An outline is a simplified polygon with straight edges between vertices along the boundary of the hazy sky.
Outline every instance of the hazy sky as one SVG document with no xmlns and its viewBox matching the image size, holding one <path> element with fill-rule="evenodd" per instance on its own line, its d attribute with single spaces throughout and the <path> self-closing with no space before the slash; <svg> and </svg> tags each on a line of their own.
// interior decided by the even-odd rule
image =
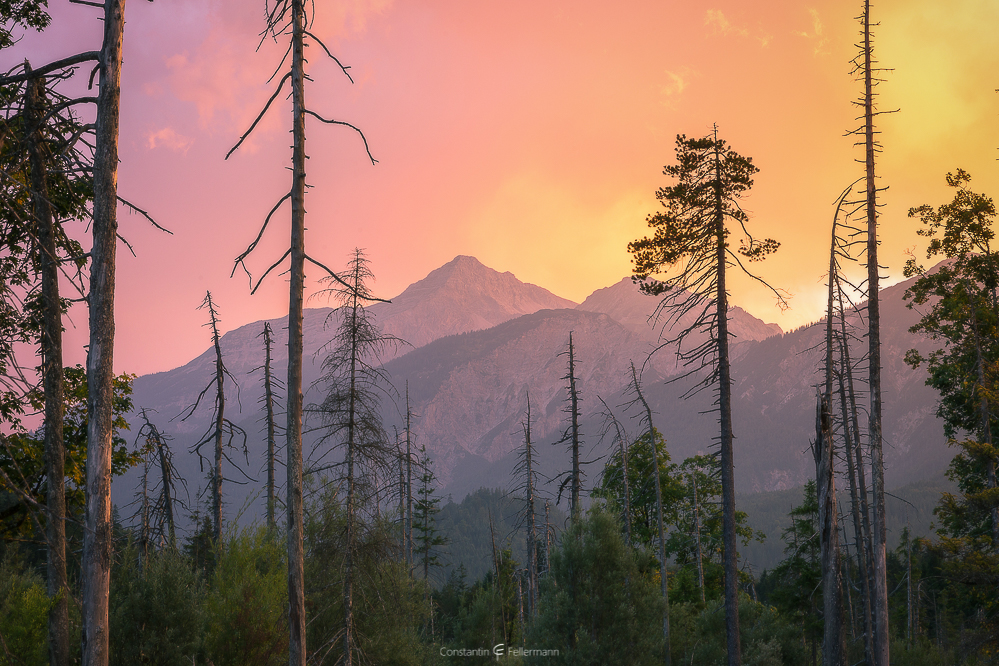
<svg viewBox="0 0 999 666">
<path fill-rule="evenodd" d="M 782 241 L 780 252 L 756 269 L 771 283 L 793 293 L 792 309 L 781 315 L 766 292 L 742 280 L 734 284 L 734 300 L 762 319 L 790 329 L 819 317 L 833 200 L 862 173 L 861 153 L 845 133 L 859 125 L 850 60 L 857 52 L 859 2 L 725 1 L 352 0 L 336 3 L 319 1 L 313 30 L 351 70 L 353 86 L 317 48 L 310 49 L 309 108 L 363 128 L 378 164 L 369 164 L 359 138 L 350 130 L 308 121 L 308 253 L 328 265 L 341 268 L 355 245 L 366 249 L 377 277 L 376 293 L 389 298 L 460 253 L 576 301 L 630 273 L 627 242 L 643 235 L 678 134 L 703 135 L 717 122 L 721 136 L 761 168 L 746 206 L 754 232 Z M 139 257 L 119 252 L 116 369 L 140 374 L 173 368 L 204 350 L 209 342 L 198 305 L 210 288 L 221 310 L 224 330 L 287 312 L 286 277 L 274 275 L 251 297 L 245 275 L 228 278 L 235 258 L 254 237 L 265 214 L 290 187 L 290 102 L 276 103 L 251 140 L 227 161 L 223 159 L 274 89 L 268 81 L 286 47 L 267 42 L 256 52 L 264 5 L 256 0 L 130 0 L 128 6 L 122 86 L 120 194 L 153 214 L 174 236 L 154 231 L 138 217 L 121 214 L 122 230 Z M 874 5 L 876 55 L 884 68 L 880 109 L 901 111 L 878 119 L 884 151 L 878 165 L 883 193 L 881 262 L 890 281 L 898 281 L 907 248 L 922 251 L 908 207 L 950 200 L 943 174 L 960 166 L 970 171 L 978 191 L 999 192 L 999 49 L 994 48 L 999 6 L 994 0 L 885 0 Z M 100 47 L 101 26 L 96 9 L 49 0 L 55 21 L 42 35 L 30 34 L 0 62 L 6 70 L 24 56 L 34 63 Z M 288 208 L 278 213 L 249 265 L 257 276 L 288 247 Z M 77 308 L 71 342 L 85 342 L 86 313 Z"/>
</svg>

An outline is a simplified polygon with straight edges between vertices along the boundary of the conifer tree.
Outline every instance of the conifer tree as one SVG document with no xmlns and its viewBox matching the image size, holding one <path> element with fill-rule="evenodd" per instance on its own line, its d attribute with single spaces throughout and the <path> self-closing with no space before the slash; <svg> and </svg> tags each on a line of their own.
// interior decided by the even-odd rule
<svg viewBox="0 0 999 666">
<path fill-rule="evenodd" d="M 733 666 L 741 663 L 738 611 L 738 584 L 731 383 L 729 352 L 727 269 L 734 266 L 746 271 L 740 256 L 750 261 L 762 260 L 780 246 L 774 239 L 756 240 L 745 227 L 748 217 L 737 202 L 750 188 L 757 169 L 750 159 L 738 154 L 718 137 L 716 127 L 711 135 L 697 140 L 678 135 L 676 145 L 677 164 L 664 167 L 664 174 L 676 180 L 675 184 L 659 189 L 656 196 L 666 209 L 648 216 L 647 221 L 655 235 L 629 243 L 628 249 L 634 256 L 634 281 L 639 282 L 644 293 L 663 297 L 655 313 L 666 343 L 677 343 L 680 360 L 690 369 L 683 377 L 706 370 L 694 391 L 715 387 L 720 428 L 719 451 L 723 495 L 726 628 L 728 663 Z M 737 252 L 730 247 L 731 226 L 742 233 L 743 239 Z M 695 330 L 708 332 L 707 342 L 688 344 Z M 692 315 L 694 322 L 678 332 L 671 329 L 686 315 Z M 679 265 L 679 272 L 660 280 L 654 277 Z M 782 295 L 774 291 L 779 303 L 783 303 Z"/>
<path fill-rule="evenodd" d="M 310 470 L 312 474 L 336 467 L 344 492 L 346 530 L 343 593 L 344 619 L 342 664 L 353 664 L 359 650 L 353 611 L 353 598 L 355 583 L 355 559 L 361 521 L 361 512 L 373 495 L 372 483 L 374 468 L 389 469 L 393 454 L 381 419 L 380 398 L 393 390 L 379 359 L 384 350 L 398 342 L 396 338 L 381 334 L 363 303 L 371 299 L 369 283 L 373 278 L 363 251 L 356 249 L 345 273 L 334 280 L 328 280 L 332 285 L 326 292 L 340 304 L 327 318 L 327 325 L 335 325 L 332 339 L 319 351 L 327 353 L 322 366 L 324 374 L 318 382 L 325 392 L 323 403 L 309 406 L 309 412 L 321 418 L 325 432 L 318 445 Z M 330 461 L 333 450 L 342 454 L 342 460 Z"/>
</svg>

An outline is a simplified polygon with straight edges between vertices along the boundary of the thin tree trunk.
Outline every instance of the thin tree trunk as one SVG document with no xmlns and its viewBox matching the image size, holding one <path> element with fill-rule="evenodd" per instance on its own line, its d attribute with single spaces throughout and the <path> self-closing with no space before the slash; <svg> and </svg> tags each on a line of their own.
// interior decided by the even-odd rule
<svg viewBox="0 0 999 666">
<path fill-rule="evenodd" d="M 824 392 L 817 392 L 816 437 L 814 446 L 819 514 L 821 565 L 824 610 L 823 663 L 827 666 L 837 666 L 843 664 L 845 647 L 842 620 L 842 608 L 841 565 L 838 539 L 839 533 L 835 481 L 835 457 L 831 410 L 834 364 L 833 360 L 835 291 L 837 278 L 836 249 L 836 220 L 834 216 L 831 240 L 826 321 L 825 361 L 824 365 L 825 383 Z"/>
<path fill-rule="evenodd" d="M 270 324 L 265 322 L 263 333 L 265 348 L 264 379 L 267 441 L 267 491 L 266 520 L 268 529 L 272 531 L 276 530 L 276 521 L 275 517 L 276 503 L 275 461 L 276 433 L 274 411 L 274 401 L 271 368 L 271 349 L 272 341 Z"/>
<path fill-rule="evenodd" d="M 289 612 L 289 666 L 306 666 L 306 628 L 304 589 L 304 566 L 302 425 L 303 403 L 303 323 L 305 232 L 305 154 L 304 43 L 304 0 L 292 0 L 292 72 L 293 122 L 293 181 L 291 201 L 292 211 L 290 253 L 290 300 L 288 326 L 288 345 L 289 351 L 287 391 L 287 426 L 286 436 L 287 458 L 287 489 Z"/>
<path fill-rule="evenodd" d="M 568 356 L 569 360 L 567 377 L 569 381 L 570 403 L 572 464 L 570 511 L 572 520 L 578 520 L 581 514 L 580 501 L 580 463 L 579 450 L 580 446 L 579 435 L 579 423 L 578 392 L 576 386 L 574 349 L 572 333 L 570 330 Z"/>
<path fill-rule="evenodd" d="M 697 559 L 698 581 L 702 604 L 706 604 L 704 575 L 701 536 L 701 527 L 696 475 L 692 474 L 691 478 L 693 489 L 695 532 Z"/>
<path fill-rule="evenodd" d="M 717 145 L 717 131 L 715 128 L 715 230 L 717 250 L 717 298 L 716 311 L 717 325 L 720 434 L 720 456 L 723 509 L 723 541 L 724 593 L 726 613 L 726 643 L 729 666 L 739 666 L 741 662 L 738 601 L 738 578 L 735 494 L 734 489 L 734 463 L 731 394 L 731 381 L 728 341 L 728 298 L 726 280 L 726 268 L 727 264 L 720 156 Z"/>
<path fill-rule="evenodd" d="M 647 433 L 653 454 L 654 477 L 656 496 L 657 525 L 659 542 L 659 552 L 661 592 L 664 604 L 662 623 L 664 646 L 664 661 L 667 666 L 671 663 L 670 644 L 669 615 L 668 586 L 665 545 L 665 533 L 663 519 L 663 509 L 660 473 L 659 458 L 655 440 L 655 430 L 653 424 L 652 411 L 642 392 L 634 364 L 632 362 L 631 367 L 635 392 L 645 410 L 648 427 Z"/>
<path fill-rule="evenodd" d="M 221 548 L 222 520 L 222 478 L 223 436 L 225 404 L 224 382 L 225 372 L 217 323 L 217 317 L 210 291 L 205 298 L 209 309 L 214 348 L 216 355 L 216 382 L 214 446 L 214 463 L 212 474 L 213 541 L 216 548 Z"/>
<path fill-rule="evenodd" d="M 40 348 L 44 396 L 44 423 L 48 521 L 47 526 L 47 593 L 52 602 L 48 622 L 49 659 L 51 666 L 66 666 L 69 662 L 69 623 L 68 608 L 69 592 L 66 561 L 65 501 L 65 451 L 63 435 L 64 389 L 62 338 L 62 310 L 58 279 L 58 262 L 55 238 L 56 225 L 49 197 L 42 126 L 45 109 L 45 78 L 29 78 L 26 84 L 25 105 L 30 168 L 31 194 L 39 251 L 39 266 L 42 282 L 43 324 Z M 30 75 L 30 67 L 25 64 L 26 73 Z"/>
<path fill-rule="evenodd" d="M 854 438 L 856 432 L 852 426 L 846 395 L 844 362 L 841 348 L 841 362 L 838 383 L 838 390 L 843 417 L 844 449 L 847 463 L 851 497 L 851 502 L 858 567 L 858 573 L 861 583 L 864 643 L 868 664 L 871 660 L 871 602 L 866 533 L 862 526 L 861 507 L 858 490 L 857 473 L 855 466 L 853 453 L 860 445 Z M 841 345 L 848 345 L 846 337 L 841 340 Z"/>
<path fill-rule="evenodd" d="M 822 582 L 824 631 L 822 649 L 824 666 L 838 666 L 844 663 L 844 639 L 842 623 L 842 611 L 840 565 L 838 542 L 837 512 L 833 468 L 834 464 L 831 419 L 827 399 L 819 392 L 817 400 L 815 455 L 819 516 L 820 550 Z"/>
<path fill-rule="evenodd" d="M 168 529 L 168 538 L 170 547 L 176 549 L 175 520 L 173 510 L 173 501 L 171 495 L 172 473 L 171 465 L 166 452 L 166 445 L 158 431 L 153 426 L 153 430 L 156 441 L 161 470 L 162 486 L 161 492 Z"/>
<path fill-rule="evenodd" d="M 407 567 L 411 573 L 414 565 L 413 556 L 413 539 L 412 535 L 413 523 L 412 467 L 411 411 L 409 402 L 408 379 L 406 385 L 406 427 L 405 431 L 406 441 L 406 505 L 405 528 L 405 547 Z"/>
<path fill-rule="evenodd" d="M 82 600 L 82 650 L 83 666 L 107 666 L 109 659 L 108 617 L 112 543 L 111 474 L 113 388 L 114 308 L 117 227 L 117 182 L 120 87 L 125 0 L 105 0 L 104 34 L 100 65 L 100 81 L 96 115 L 94 168 L 93 231 L 89 303 L 89 346 L 87 358 L 88 406 L 86 485 L 86 506 L 82 566 L 83 591 Z"/>
<path fill-rule="evenodd" d="M 531 411 L 530 398 L 528 394 L 527 417 L 524 427 L 527 482 L 527 533 L 528 603 L 528 614 L 533 617 L 536 613 L 537 567 L 536 538 L 536 523 L 531 435 Z"/>
<path fill-rule="evenodd" d="M 887 595 L 886 538 L 882 427 L 881 363 L 877 214 L 875 170 L 874 114 L 872 57 L 870 20 L 870 0 L 864 0 L 863 26 L 864 50 L 864 85 L 866 189 L 867 241 L 869 348 L 868 358 L 869 366 L 870 410 L 869 423 L 874 499 L 873 551 L 874 569 L 873 609 L 875 617 L 874 646 L 874 666 L 889 666 L 888 600 Z"/>
<path fill-rule="evenodd" d="M 347 468 L 347 488 L 346 509 L 347 529 L 343 599 L 344 615 L 344 654 L 342 663 L 349 666 L 353 663 L 354 641 L 353 596 L 353 555 L 355 548 L 356 519 L 354 466 L 356 451 L 356 407 L 357 389 L 356 382 L 358 359 L 357 321 L 359 304 L 358 299 L 359 278 L 360 263 L 354 262 L 353 290 L 351 296 L 351 341 L 348 407 L 346 464 Z"/>
<path fill-rule="evenodd" d="M 861 547 L 865 558 L 863 566 L 864 574 L 866 635 L 865 640 L 866 659 L 869 664 L 874 664 L 873 650 L 876 619 L 873 607 L 874 569 L 872 536 L 865 467 L 863 459 L 860 439 L 859 412 L 856 399 L 845 319 L 844 315 L 840 321 L 843 343 L 841 350 L 841 373 L 845 376 L 846 382 L 845 388 L 849 406 L 849 417 L 852 428 L 852 452 L 848 450 L 848 456 L 852 455 L 856 466 L 858 490 L 860 504 L 862 535 L 859 537 L 862 543 Z M 840 312 L 845 312 L 841 290 L 838 296 Z"/>
</svg>

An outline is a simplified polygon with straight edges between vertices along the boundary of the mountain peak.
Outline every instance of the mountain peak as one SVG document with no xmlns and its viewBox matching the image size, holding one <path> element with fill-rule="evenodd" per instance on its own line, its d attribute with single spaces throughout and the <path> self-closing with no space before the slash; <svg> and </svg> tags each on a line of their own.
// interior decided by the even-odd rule
<svg viewBox="0 0 999 666">
<path fill-rule="evenodd" d="M 522 282 L 509 272 L 501 273 L 485 265 L 473 256 L 459 255 L 451 261 L 432 271 L 424 278 L 412 284 L 389 304 L 377 304 L 371 308 L 384 332 L 401 337 L 417 347 L 443 336 L 485 329 L 523 315 L 546 309 L 574 308 L 576 303 L 560 297 L 536 285 Z"/>
</svg>

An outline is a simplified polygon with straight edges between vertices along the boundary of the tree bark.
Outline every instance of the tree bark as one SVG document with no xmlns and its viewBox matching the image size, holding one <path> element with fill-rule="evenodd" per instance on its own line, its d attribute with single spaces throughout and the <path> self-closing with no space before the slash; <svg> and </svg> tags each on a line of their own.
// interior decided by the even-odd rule
<svg viewBox="0 0 999 666">
<path fill-rule="evenodd" d="M 822 650 L 824 666 L 841 666 L 844 662 L 844 636 L 842 622 L 841 582 L 836 499 L 835 494 L 834 465 L 831 418 L 827 397 L 819 393 L 817 397 L 816 438 L 814 449 L 817 482 L 816 487 L 819 512 L 820 562 L 822 579 L 824 628 Z"/>
<path fill-rule="evenodd" d="M 104 35 L 100 64 L 100 81 L 95 124 L 93 227 L 89 305 L 89 347 L 87 359 L 88 397 L 88 443 L 86 473 L 86 506 L 82 566 L 83 591 L 82 600 L 82 653 L 84 666 L 107 666 L 109 659 L 108 615 L 112 541 L 111 500 L 111 473 L 113 392 L 114 306 L 117 227 L 117 182 L 120 87 L 125 0 L 105 0 Z"/>
<path fill-rule="evenodd" d="M 68 613 L 69 589 L 67 576 L 65 518 L 66 510 L 65 487 L 65 451 L 63 435 L 64 393 L 62 334 L 62 305 L 60 300 L 58 261 L 55 238 L 57 230 L 49 195 L 45 160 L 46 154 L 42 127 L 45 110 L 45 78 L 36 76 L 26 83 L 25 106 L 30 167 L 30 187 L 39 251 L 38 264 L 42 280 L 43 324 L 40 346 L 44 396 L 44 430 L 47 496 L 47 593 L 52 602 L 48 623 L 49 639 L 49 657 L 51 666 L 66 666 L 69 662 L 69 618 Z M 24 66 L 30 74 L 30 65 Z"/>
<path fill-rule="evenodd" d="M 287 490 L 289 613 L 289 666 L 306 666 L 306 634 L 304 586 L 304 563 L 302 425 L 303 401 L 303 331 L 305 232 L 305 154 L 304 43 L 304 0 L 292 0 L 292 30 L 293 170 L 290 258 L 290 298 L 288 328 L 287 430 L 286 435 L 287 459 Z"/>
<path fill-rule="evenodd" d="M 739 628 L 737 542 L 735 512 L 733 430 L 732 426 L 731 381 L 728 340 L 726 267 L 727 263 L 722 186 L 721 160 L 718 148 L 717 130 L 714 149 L 715 173 L 714 183 L 715 197 L 715 218 L 717 289 L 716 316 L 717 323 L 720 436 L 720 456 L 723 510 L 723 544 L 724 592 L 726 615 L 726 643 L 729 666 L 739 666 L 741 662 L 741 652 Z"/>
<path fill-rule="evenodd" d="M 873 534 L 874 587 L 873 592 L 874 631 L 873 642 L 875 666 L 889 666 L 888 602 L 887 593 L 886 539 L 882 421 L 880 319 L 876 185 L 875 178 L 875 157 L 873 83 L 870 19 L 870 0 L 864 0 L 863 20 L 865 141 L 868 293 L 869 350 L 868 354 L 870 401 L 869 426 L 874 497 Z"/>
</svg>

